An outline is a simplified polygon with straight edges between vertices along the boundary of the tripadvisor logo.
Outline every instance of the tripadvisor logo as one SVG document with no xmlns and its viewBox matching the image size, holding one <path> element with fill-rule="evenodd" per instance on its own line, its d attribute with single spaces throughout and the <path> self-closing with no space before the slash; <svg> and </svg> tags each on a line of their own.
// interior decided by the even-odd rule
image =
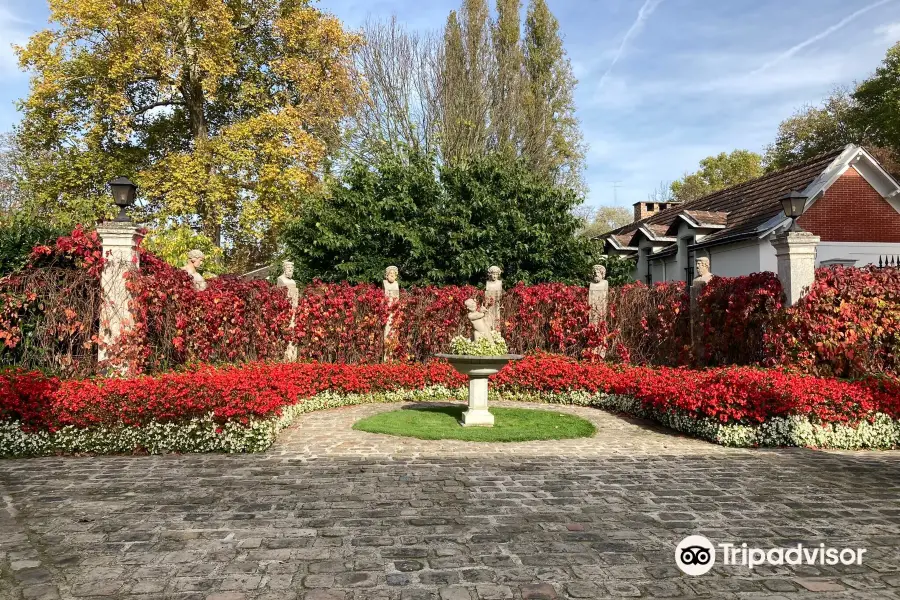
<svg viewBox="0 0 900 600">
<path fill-rule="evenodd" d="M 706 573 L 711 569 L 715 562 L 715 550 L 712 544 L 706 537 L 699 535 L 691 535 L 682 540 L 678 545 L 675 552 L 676 565 L 685 573 L 692 576 L 698 576 Z"/>
<path fill-rule="evenodd" d="M 675 549 L 676 564 L 686 575 L 697 576 L 707 573 L 715 563 L 718 552 L 723 566 L 745 566 L 752 570 L 755 566 L 766 565 L 846 565 L 860 565 L 866 549 L 855 548 L 839 548 L 826 547 L 824 543 L 814 546 L 806 546 L 799 542 L 796 546 L 764 549 L 749 547 L 745 542 L 739 545 L 732 543 L 719 543 L 716 548 L 708 538 L 700 535 L 691 535 L 682 540 Z"/>
</svg>

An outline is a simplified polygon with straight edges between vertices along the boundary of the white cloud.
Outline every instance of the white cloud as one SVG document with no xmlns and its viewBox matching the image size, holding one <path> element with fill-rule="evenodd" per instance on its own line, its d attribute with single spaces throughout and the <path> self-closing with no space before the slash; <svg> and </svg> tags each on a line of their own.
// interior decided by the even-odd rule
<svg viewBox="0 0 900 600">
<path fill-rule="evenodd" d="M 887 42 L 892 44 L 900 41 L 900 22 L 895 22 L 882 25 L 878 27 L 874 30 L 874 33 L 879 36 L 881 41 Z"/>
</svg>

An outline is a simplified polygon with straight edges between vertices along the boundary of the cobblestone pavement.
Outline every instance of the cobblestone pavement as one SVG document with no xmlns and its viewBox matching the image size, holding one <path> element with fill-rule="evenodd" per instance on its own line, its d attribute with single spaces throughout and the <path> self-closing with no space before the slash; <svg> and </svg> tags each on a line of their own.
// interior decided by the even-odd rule
<svg viewBox="0 0 900 600">
<path fill-rule="evenodd" d="M 728 449 L 675 435 L 644 423 L 585 408 L 554 407 L 593 419 L 599 430 L 594 439 L 510 444 L 417 441 L 350 431 L 354 420 L 395 406 L 371 405 L 306 414 L 266 455 L 54 458 L 0 461 L 0 598 L 33 599 L 71 598 L 288 599 L 502 600 L 506 599 L 667 597 L 738 598 L 900 598 L 900 452 L 868 453 Z M 714 567 L 709 574 L 693 578 L 681 574 L 674 565 L 674 547 L 685 535 L 694 534 L 766 548 L 804 544 L 868 549 L 861 566 Z"/>
</svg>

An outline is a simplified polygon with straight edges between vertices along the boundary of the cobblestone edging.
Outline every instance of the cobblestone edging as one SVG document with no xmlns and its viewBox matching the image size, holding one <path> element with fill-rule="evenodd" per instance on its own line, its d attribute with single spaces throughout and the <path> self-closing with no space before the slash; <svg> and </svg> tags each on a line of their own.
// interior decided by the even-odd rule
<svg viewBox="0 0 900 600">
<path fill-rule="evenodd" d="M 153 454 L 176 452 L 216 452 L 235 453 L 264 451 L 274 443 L 280 431 L 292 424 L 299 415 L 312 411 L 371 403 L 424 402 L 452 399 L 464 400 L 465 390 L 438 387 L 369 394 L 341 394 L 327 392 L 285 408 L 279 417 L 252 421 L 247 427 L 238 423 L 216 424 L 211 415 L 185 423 L 152 423 L 143 427 L 81 429 L 67 427 L 54 432 L 24 433 L 17 422 L 0 423 L 0 457 L 19 457 L 82 453 L 103 454 L 131 453 L 138 448 Z M 773 447 L 788 446 L 833 449 L 888 449 L 900 447 L 900 423 L 879 412 L 873 419 L 851 426 L 840 424 L 817 424 L 804 417 L 774 418 L 760 425 L 723 424 L 710 419 L 698 419 L 686 413 L 664 412 L 644 408 L 638 400 L 625 396 L 573 391 L 563 392 L 527 392 L 492 394 L 493 401 L 500 399 L 551 404 L 584 406 L 613 411 L 657 422 L 671 429 L 726 446 L 743 447 Z"/>
</svg>

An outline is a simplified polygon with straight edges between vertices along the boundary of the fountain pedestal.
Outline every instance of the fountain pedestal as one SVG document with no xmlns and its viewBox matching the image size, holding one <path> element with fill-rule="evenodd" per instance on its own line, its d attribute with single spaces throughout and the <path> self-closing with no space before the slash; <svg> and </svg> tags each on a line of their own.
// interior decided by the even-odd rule
<svg viewBox="0 0 900 600">
<path fill-rule="evenodd" d="M 494 416 L 488 411 L 488 377 L 498 372 L 510 362 L 524 357 L 520 355 L 511 354 L 496 356 L 483 356 L 440 354 L 435 354 L 436 357 L 447 360 L 456 371 L 467 376 L 469 381 L 468 410 L 462 414 L 461 426 L 473 426 L 492 427 L 494 423 Z"/>
</svg>

